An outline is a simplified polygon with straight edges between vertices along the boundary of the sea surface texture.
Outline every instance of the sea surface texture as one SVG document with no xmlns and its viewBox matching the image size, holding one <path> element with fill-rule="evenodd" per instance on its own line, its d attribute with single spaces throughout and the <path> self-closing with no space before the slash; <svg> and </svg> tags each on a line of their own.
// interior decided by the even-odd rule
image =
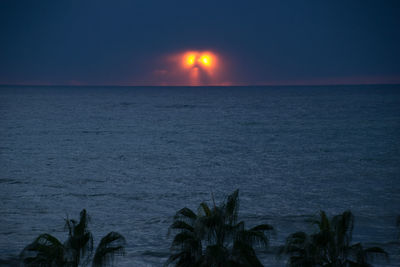
<svg viewBox="0 0 400 267">
<path fill-rule="evenodd" d="M 67 233 L 64 228 L 64 218 L 79 218 L 79 212 L 85 207 L 91 217 L 90 228 L 94 235 L 96 245 L 104 235 L 111 231 L 119 231 L 128 241 L 126 257 L 119 259 L 117 266 L 162 266 L 168 256 L 172 236 L 168 234 L 168 228 L 176 211 L 186 206 L 196 211 L 201 201 L 211 202 L 212 192 L 217 203 L 238 188 L 240 192 L 240 206 L 239 219 L 245 220 L 249 227 L 262 223 L 275 225 L 276 232 L 271 237 L 270 251 L 258 249 L 258 254 L 266 266 L 285 266 L 285 258 L 277 259 L 273 253 L 289 233 L 301 230 L 310 231 L 314 229 L 307 221 L 323 209 L 331 216 L 349 209 L 355 214 L 353 242 L 362 242 L 366 245 L 378 245 L 390 252 L 390 263 L 380 262 L 381 266 L 397 266 L 400 261 L 399 229 L 395 221 L 400 212 L 400 86 L 371 85 L 367 86 L 290 87 L 44 87 L 0 87 L 0 258 L 3 264 L 16 257 L 25 246 L 41 233 L 50 233 L 62 240 L 66 240 Z"/>
</svg>

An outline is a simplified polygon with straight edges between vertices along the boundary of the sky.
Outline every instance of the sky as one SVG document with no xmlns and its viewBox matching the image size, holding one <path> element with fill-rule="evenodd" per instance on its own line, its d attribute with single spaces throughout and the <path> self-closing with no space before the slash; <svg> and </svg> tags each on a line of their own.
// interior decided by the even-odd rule
<svg viewBox="0 0 400 267">
<path fill-rule="evenodd" d="M 313 1 L 292 0 L 280 1 L 185 1 L 164 0 L 126 1 L 44 0 L 38 1 L 0 0 L 0 84 L 69 85 L 279 85 L 400 83 L 400 1 L 379 0 Z M 199 59 L 205 53 L 211 53 L 216 63 L 212 73 L 205 70 L 200 63 L 185 69 L 181 60 L 189 52 L 195 52 Z"/>
</svg>

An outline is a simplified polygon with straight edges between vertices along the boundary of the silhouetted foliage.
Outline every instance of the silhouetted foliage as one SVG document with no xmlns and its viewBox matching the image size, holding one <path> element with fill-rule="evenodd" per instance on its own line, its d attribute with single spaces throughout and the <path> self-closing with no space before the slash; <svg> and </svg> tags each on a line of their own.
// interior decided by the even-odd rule
<svg viewBox="0 0 400 267">
<path fill-rule="evenodd" d="M 78 267 L 81 262 L 85 267 L 90 260 L 93 249 L 93 237 L 88 228 L 89 218 L 85 209 L 80 212 L 80 218 L 79 222 L 72 219 L 66 219 L 65 229 L 68 229 L 68 238 L 65 243 L 65 247 L 67 254 L 67 258 L 71 266 Z"/>
<path fill-rule="evenodd" d="M 280 253 L 284 253 L 289 254 L 288 265 L 297 267 L 330 266 L 339 267 L 356 266 L 363 267 L 372 266 L 367 262 L 375 256 L 380 255 L 387 257 L 387 253 L 380 247 L 375 247 L 365 248 L 359 243 L 351 244 L 353 225 L 354 227 L 354 216 L 349 210 L 339 215 L 334 216 L 330 221 L 324 212 L 321 210 L 319 219 L 312 222 L 319 228 L 316 233 L 309 235 L 304 232 L 297 232 L 288 236 L 285 246 L 281 249 Z"/>
<path fill-rule="evenodd" d="M 93 252 L 93 237 L 88 228 L 89 218 L 85 209 L 80 212 L 80 218 L 79 222 L 71 219 L 66 219 L 66 229 L 68 229 L 68 238 L 63 245 L 58 239 L 51 235 L 47 234 L 41 234 L 30 244 L 24 248 L 20 255 L 21 262 L 24 266 L 52 267 L 70 267 L 87 266 L 90 262 Z M 115 255 L 123 255 L 126 242 L 124 237 L 118 233 L 111 232 L 101 239 L 101 241 L 95 252 L 92 267 L 111 266 Z"/>
<path fill-rule="evenodd" d="M 204 202 L 199 205 L 197 214 L 186 207 L 178 211 L 174 217 L 174 221 L 169 228 L 178 231 L 173 240 L 171 248 L 172 253 L 166 263 L 166 265 L 174 264 L 179 267 L 188 266 L 216 266 L 220 267 L 227 266 L 262 266 L 254 250 L 253 245 L 256 244 L 266 247 L 268 244 L 268 238 L 264 231 L 269 231 L 274 228 L 267 224 L 259 225 L 250 229 L 246 229 L 243 221 L 237 222 L 239 206 L 238 189 L 228 197 L 219 207 L 214 204 L 211 208 Z"/>
<path fill-rule="evenodd" d="M 110 232 L 104 237 L 102 239 L 96 250 L 95 255 L 93 261 L 93 267 L 97 267 L 106 266 L 112 264 L 116 255 L 124 255 L 125 240 L 123 236 L 116 232 Z"/>
<path fill-rule="evenodd" d="M 65 254 L 64 256 L 65 250 L 63 244 L 59 240 L 53 236 L 48 234 L 41 234 L 30 244 L 24 248 L 21 254 L 21 258 L 26 266 L 41 266 L 45 267 L 49 266 L 64 266 L 66 263 Z"/>
<path fill-rule="evenodd" d="M 396 219 L 396 225 L 398 229 L 398 238 L 400 241 L 400 215 L 398 215 Z"/>
</svg>

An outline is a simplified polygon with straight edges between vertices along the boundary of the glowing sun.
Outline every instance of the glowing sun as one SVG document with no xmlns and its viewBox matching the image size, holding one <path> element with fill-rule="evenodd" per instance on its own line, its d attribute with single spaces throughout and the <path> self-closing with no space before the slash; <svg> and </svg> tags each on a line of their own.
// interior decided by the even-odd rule
<svg viewBox="0 0 400 267">
<path fill-rule="evenodd" d="M 216 68 L 217 64 L 217 57 L 214 53 L 209 52 L 190 51 L 185 53 L 184 53 L 182 57 L 182 66 L 187 69 L 196 68 L 200 68 L 207 71 L 211 74 L 212 73 L 211 71 Z"/>
<path fill-rule="evenodd" d="M 163 84 L 178 85 L 201 86 L 226 84 L 225 79 L 227 79 L 227 61 L 225 56 L 214 51 L 206 50 L 180 50 L 182 51 L 165 55 L 160 62 L 160 65 L 153 73 L 158 80 L 162 81 Z"/>
</svg>

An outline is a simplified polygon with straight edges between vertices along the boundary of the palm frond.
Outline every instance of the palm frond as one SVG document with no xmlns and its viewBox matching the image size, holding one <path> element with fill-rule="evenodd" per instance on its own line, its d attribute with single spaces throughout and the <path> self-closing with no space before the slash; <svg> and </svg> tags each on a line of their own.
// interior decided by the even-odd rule
<svg viewBox="0 0 400 267">
<path fill-rule="evenodd" d="M 172 225 L 170 227 L 171 229 L 186 230 L 193 232 L 194 231 L 194 227 L 185 222 L 180 220 L 175 220 L 177 221 L 174 221 Z"/>
<path fill-rule="evenodd" d="M 176 263 L 175 266 L 186 267 L 186 266 L 189 267 L 193 264 L 194 259 L 185 251 L 182 251 L 182 252 L 171 254 L 164 265 L 164 266 L 168 266 L 174 263 Z"/>
<path fill-rule="evenodd" d="M 207 204 L 208 203 L 203 202 L 201 203 L 200 204 L 199 209 L 199 213 L 202 215 L 207 216 L 211 216 L 212 213 L 211 210 Z"/>
<path fill-rule="evenodd" d="M 388 257 L 388 253 L 383 249 L 377 246 L 373 247 L 365 248 L 365 250 L 361 244 L 362 243 L 356 243 L 349 248 L 350 252 L 352 255 L 357 261 L 358 262 L 367 263 L 368 261 L 372 261 L 376 258 L 383 258 L 387 260 L 389 259 Z"/>
<path fill-rule="evenodd" d="M 370 248 L 366 248 L 365 251 L 368 254 L 374 254 L 378 255 L 376 254 L 382 255 L 386 257 L 388 256 L 388 253 L 383 249 L 379 247 L 368 247 Z"/>
<path fill-rule="evenodd" d="M 315 222 L 319 227 L 320 230 L 322 231 L 326 231 L 330 230 L 330 222 L 328 218 L 328 217 L 324 211 L 320 211 L 320 220 Z"/>
<path fill-rule="evenodd" d="M 78 223 L 74 220 L 66 219 L 66 227 L 69 231 L 69 237 L 63 246 L 66 248 L 66 255 L 69 262 L 73 265 L 78 266 L 79 264 L 86 265 L 89 263 L 93 252 L 93 237 L 91 233 L 88 228 L 88 224 L 90 220 L 85 209 L 80 212 L 80 219 Z"/>
<path fill-rule="evenodd" d="M 193 247 L 197 247 L 198 241 L 199 241 L 195 235 L 195 234 L 190 232 L 184 231 L 185 232 L 181 232 L 176 235 L 175 236 L 173 241 L 172 244 L 173 247 L 188 247 L 186 246 Z"/>
<path fill-rule="evenodd" d="M 233 258 L 234 258 L 233 262 L 236 263 L 236 266 L 260 267 L 262 267 L 263 266 L 257 257 L 255 252 L 252 246 L 246 243 L 245 243 L 238 241 L 239 242 L 235 242 L 233 250 Z"/>
<path fill-rule="evenodd" d="M 332 219 L 332 224 L 334 228 L 333 230 L 335 235 L 336 243 L 340 246 L 347 246 L 351 243 L 353 227 L 354 227 L 354 218 L 353 214 L 349 211 L 346 211 L 342 213 L 342 214 L 334 216 Z"/>
<path fill-rule="evenodd" d="M 190 209 L 185 207 L 178 211 L 174 217 L 175 219 L 180 218 L 183 216 L 184 217 L 194 220 L 197 218 L 196 214 Z"/>
<path fill-rule="evenodd" d="M 269 243 L 269 239 L 268 238 L 264 233 L 260 231 L 255 231 L 246 230 L 239 232 L 236 236 L 236 240 L 239 240 L 240 242 L 248 245 L 251 246 L 254 244 L 256 244 L 262 247 L 267 247 Z"/>
<path fill-rule="evenodd" d="M 27 266 L 61 266 L 65 263 L 64 258 L 64 247 L 60 241 L 52 235 L 48 234 L 41 234 L 30 244 L 24 248 L 20 255 L 21 261 Z"/>
<path fill-rule="evenodd" d="M 239 204 L 239 189 L 236 189 L 232 194 L 228 196 L 224 209 L 225 211 L 225 215 L 231 224 L 236 222 L 238 216 Z"/>
<path fill-rule="evenodd" d="M 168 265 L 175 262 L 177 264 L 174 266 L 194 266 L 194 262 L 198 261 L 201 256 L 202 247 L 201 240 L 197 238 L 195 233 L 184 230 L 175 236 L 171 246 L 171 251 L 175 251 L 169 258 L 165 264 Z"/>
<path fill-rule="evenodd" d="M 80 213 L 80 218 L 79 223 L 75 226 L 74 231 L 74 235 L 84 235 L 88 230 L 88 224 L 90 220 L 90 218 L 88 215 L 86 210 L 84 208 Z"/>
<path fill-rule="evenodd" d="M 122 235 L 116 232 L 111 232 L 104 236 L 101 240 L 96 250 L 93 260 L 93 267 L 111 266 L 114 260 L 115 256 L 120 255 L 124 255 L 125 253 L 126 240 Z"/>
<path fill-rule="evenodd" d="M 252 231 L 270 231 L 274 229 L 272 225 L 266 224 L 262 224 L 258 225 L 250 229 Z"/>
<path fill-rule="evenodd" d="M 296 254 L 297 255 L 305 254 L 306 247 L 306 243 L 308 239 L 308 235 L 304 232 L 295 232 L 287 237 L 286 240 L 285 245 L 281 247 L 279 253 L 280 255 L 284 253 L 290 254 L 292 255 Z"/>
<path fill-rule="evenodd" d="M 368 248 L 367 248 L 363 251 L 365 252 L 367 261 L 374 261 L 376 257 L 377 258 L 382 258 L 386 260 L 387 261 L 389 261 L 389 254 L 383 249 L 379 247 L 370 247 Z"/>
</svg>

